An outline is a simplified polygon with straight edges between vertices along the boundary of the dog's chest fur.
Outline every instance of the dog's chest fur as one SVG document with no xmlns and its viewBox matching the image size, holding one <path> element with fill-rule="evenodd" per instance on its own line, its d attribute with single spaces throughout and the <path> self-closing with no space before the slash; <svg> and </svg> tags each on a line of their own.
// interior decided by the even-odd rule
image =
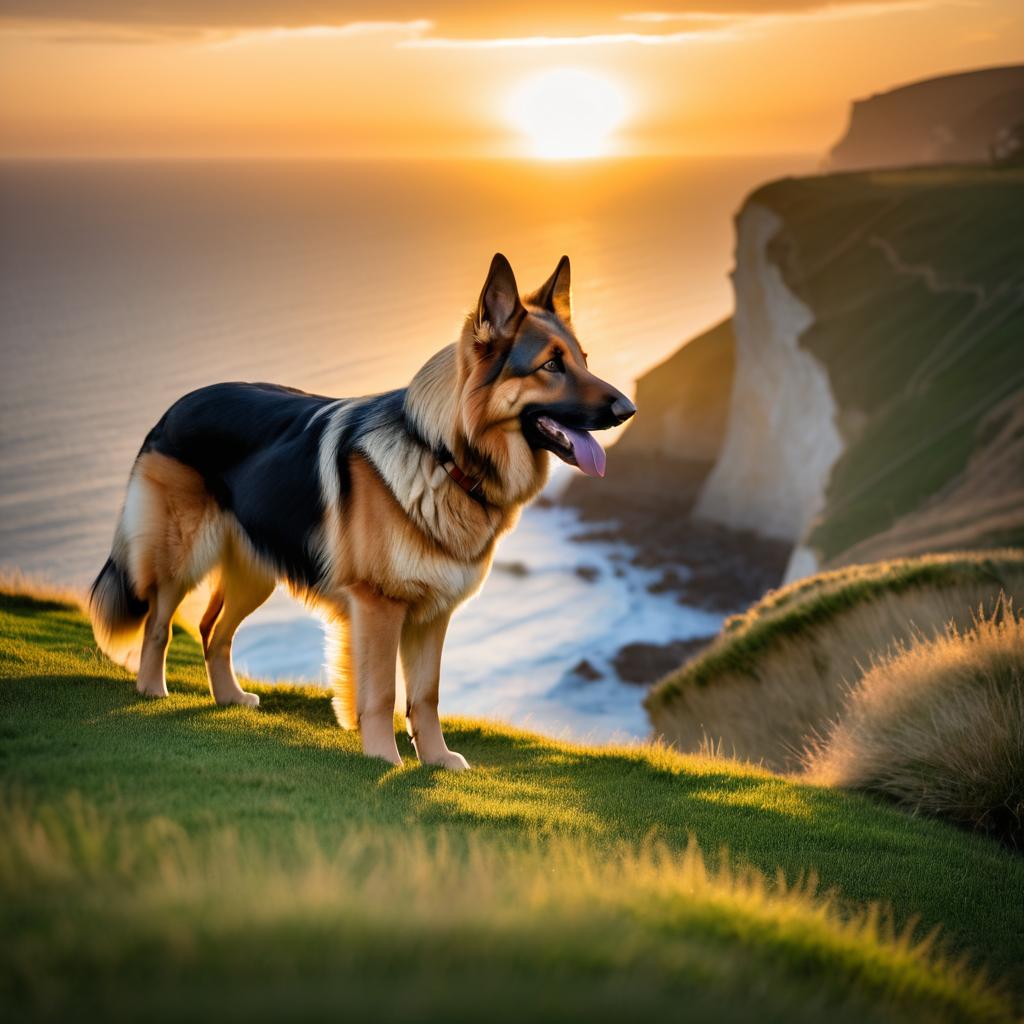
<svg viewBox="0 0 1024 1024">
<path fill-rule="evenodd" d="M 408 604 L 410 615 L 420 620 L 446 614 L 479 588 L 488 573 L 496 537 L 513 525 L 518 512 L 494 508 L 471 498 L 452 480 L 434 456 L 394 424 L 386 424 L 362 435 L 345 457 L 343 472 L 348 492 L 333 501 L 332 458 L 323 482 L 327 508 L 324 547 L 331 589 L 343 588 L 353 580 L 365 581 L 385 595 Z"/>
</svg>

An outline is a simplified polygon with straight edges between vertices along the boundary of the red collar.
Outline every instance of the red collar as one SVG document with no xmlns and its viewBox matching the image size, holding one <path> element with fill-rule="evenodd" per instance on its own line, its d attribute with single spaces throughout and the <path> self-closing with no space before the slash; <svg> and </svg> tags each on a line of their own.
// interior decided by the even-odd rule
<svg viewBox="0 0 1024 1024">
<path fill-rule="evenodd" d="M 443 467 L 451 478 L 468 494 L 479 500 L 484 499 L 481 487 L 483 479 L 470 476 L 465 473 L 452 461 L 444 461 Z"/>
</svg>

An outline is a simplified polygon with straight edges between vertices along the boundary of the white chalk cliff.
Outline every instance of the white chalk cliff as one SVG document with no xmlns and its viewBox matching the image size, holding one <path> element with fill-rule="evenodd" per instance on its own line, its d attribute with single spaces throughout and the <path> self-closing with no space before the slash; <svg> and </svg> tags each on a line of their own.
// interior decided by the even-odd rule
<svg viewBox="0 0 1024 1024">
<path fill-rule="evenodd" d="M 732 389 L 729 420 L 720 456 L 698 499 L 695 516 L 728 526 L 798 543 L 824 505 L 825 491 L 832 468 L 844 448 L 835 420 L 836 406 L 825 367 L 797 343 L 802 333 L 813 324 L 813 312 L 788 289 L 778 266 L 769 257 L 768 246 L 783 225 L 779 216 L 765 206 L 748 201 L 737 218 L 736 268 L 732 276 L 736 304 L 733 322 L 736 346 L 736 369 Z"/>
</svg>

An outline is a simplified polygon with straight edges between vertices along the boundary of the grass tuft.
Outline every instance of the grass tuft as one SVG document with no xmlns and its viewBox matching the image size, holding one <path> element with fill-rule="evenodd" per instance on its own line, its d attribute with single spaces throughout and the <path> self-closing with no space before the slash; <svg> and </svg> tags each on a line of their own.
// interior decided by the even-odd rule
<svg viewBox="0 0 1024 1024">
<path fill-rule="evenodd" d="M 1016 848 L 1024 848 L 1024 618 L 1005 605 L 963 632 L 952 625 L 936 639 L 920 637 L 888 654 L 869 669 L 852 692 L 841 717 L 831 733 L 806 756 L 808 776 L 823 784 L 878 794 L 915 813 L 934 815 L 991 835 Z"/>
<path fill-rule="evenodd" d="M 49 609 L 60 609 L 64 608 L 85 609 L 85 595 L 74 588 L 54 583 L 43 576 L 29 574 L 19 569 L 1 569 L 0 574 L 0 594 L 7 602 L 21 602 L 27 607 L 45 607 Z"/>
</svg>

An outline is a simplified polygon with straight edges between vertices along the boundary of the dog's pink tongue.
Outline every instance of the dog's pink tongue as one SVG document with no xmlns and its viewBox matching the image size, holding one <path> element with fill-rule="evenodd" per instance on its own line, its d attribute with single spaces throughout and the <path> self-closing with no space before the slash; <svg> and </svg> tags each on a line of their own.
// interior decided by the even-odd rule
<svg viewBox="0 0 1024 1024">
<path fill-rule="evenodd" d="M 572 443 L 573 451 L 578 467 L 586 474 L 592 476 L 603 477 L 605 473 L 606 461 L 606 454 L 602 446 L 589 432 L 575 429 L 560 425 L 562 429 Z"/>
</svg>

